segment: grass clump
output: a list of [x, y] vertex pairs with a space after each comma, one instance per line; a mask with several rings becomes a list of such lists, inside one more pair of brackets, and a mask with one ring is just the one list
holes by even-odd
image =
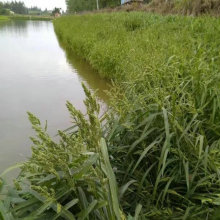
[[63, 17], [54, 21], [55, 30], [60, 40], [65, 47], [87, 60], [102, 76], [113, 80], [115, 86], [110, 93], [111, 97], [111, 109], [100, 119], [98, 118], [99, 108], [93, 96], [84, 87], [87, 97], [86, 103], [88, 113], [86, 118], [68, 102], [67, 106], [74, 121], [74, 127], [66, 132], [59, 132], [61, 141], [58, 145], [49, 137], [41, 127], [38, 119], [29, 114], [33, 127], [38, 135], [38, 139], [32, 139], [35, 145], [31, 159], [23, 166], [21, 174], [16, 183], [17, 200], [6, 201], [2, 206], [12, 208], [11, 214], [20, 218], [38, 216], [42, 219], [44, 215], [49, 219], [61, 217], [66, 219], [68, 214], [80, 219], [216, 219], [214, 213], [220, 204], [220, 161], [219, 157], [220, 147], [220, 94], [219, 90], [220, 80], [220, 41], [219, 37], [220, 32], [219, 19], [208, 17], [198, 17], [162, 16], [137, 12], [135, 13], [119, 13], [86, 15]]
[[[76, 110], [72, 104], [68, 102], [67, 107], [73, 120], [74, 127], [76, 130], [69, 135], [59, 130], [60, 143], [55, 143], [46, 132], [46, 127], [42, 127], [40, 120], [30, 113], [28, 113], [30, 122], [32, 123], [33, 129], [36, 131], [37, 137], [31, 137], [33, 143], [32, 152], [32, 156], [29, 161], [23, 164], [20, 175], [15, 182], [15, 188], [10, 189], [5, 201], [0, 203], [0, 211], [4, 209], [8, 211], [2, 211], [3, 219], [7, 217], [5, 213], [10, 214], [11, 219], [45, 219], [100, 219], [125, 219], [124, 215], [119, 204], [117, 184], [115, 176], [109, 161], [109, 156], [105, 140], [103, 138], [100, 122], [97, 117], [99, 113], [99, 106], [88, 90], [84, 87], [87, 98], [85, 102], [87, 109], [88, 121], [80, 111]], [[13, 198], [9, 195], [13, 193]]]

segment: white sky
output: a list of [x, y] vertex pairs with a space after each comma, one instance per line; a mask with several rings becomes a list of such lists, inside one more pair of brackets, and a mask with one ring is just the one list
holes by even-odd
[[[16, 1], [20, 1], [24, 2], [27, 7], [35, 6], [39, 7], [44, 10], [46, 7], [49, 10], [51, 10], [55, 8], [55, 7], [62, 8], [62, 10], [66, 10], [66, 7], [65, 0], [18, 0]], [[13, 0], [2, 0], [5, 2], [10, 2]]]

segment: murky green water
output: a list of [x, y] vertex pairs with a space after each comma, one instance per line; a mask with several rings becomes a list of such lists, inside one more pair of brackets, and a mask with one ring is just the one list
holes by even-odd
[[65, 106], [66, 100], [70, 101], [79, 109], [84, 111], [83, 99], [85, 98], [80, 82], [84, 82], [93, 90], [99, 89], [98, 95], [101, 101], [105, 102], [107, 98], [104, 92], [107, 88], [107, 82], [99, 77], [86, 63], [68, 54], [68, 57], [59, 45], [51, 22], [43, 21], [11, 21], [0, 25], [0, 172], [9, 166], [17, 162], [26, 160], [30, 153], [30, 149], [31, 143], [28, 137], [32, 135], [30, 123], [28, 121], [26, 112], [29, 111], [35, 114], [43, 121], [47, 120], [50, 135], [56, 134], [57, 129], [64, 129], [71, 125], [69, 116]]

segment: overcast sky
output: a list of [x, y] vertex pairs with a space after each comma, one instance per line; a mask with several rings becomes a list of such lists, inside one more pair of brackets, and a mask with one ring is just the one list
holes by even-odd
[[[64, 10], [66, 10], [66, 7], [65, 0], [18, 0], [16, 1], [20, 1], [24, 2], [27, 7], [36, 6], [41, 8], [42, 9], [48, 8], [46, 9], [50, 10], [56, 7], [61, 8]], [[8, 2], [6, 1], [10, 2], [13, 0], [2, 0], [6, 2]]]

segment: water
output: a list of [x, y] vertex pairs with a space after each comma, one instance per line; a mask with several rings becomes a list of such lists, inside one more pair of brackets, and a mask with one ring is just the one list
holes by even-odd
[[28, 121], [26, 112], [30, 111], [40, 118], [42, 122], [48, 121], [49, 134], [55, 135], [58, 129], [65, 129], [71, 125], [71, 120], [65, 106], [66, 100], [70, 101], [80, 110], [85, 111], [83, 100], [85, 97], [80, 83], [84, 81], [91, 90], [99, 89], [98, 96], [103, 103], [107, 98], [104, 92], [108, 87], [106, 81], [99, 78], [97, 74], [86, 63], [70, 54], [67, 55], [60, 46], [58, 42], [51, 22], [43, 21], [11, 21], [0, 25], [0, 173], [9, 166], [27, 159], [31, 151], [29, 137], [33, 135], [29, 121]]

